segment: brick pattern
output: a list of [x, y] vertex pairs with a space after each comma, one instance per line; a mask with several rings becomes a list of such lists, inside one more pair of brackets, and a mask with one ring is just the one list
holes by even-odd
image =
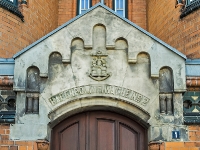
[[100, 0], [92, 0], [92, 6], [94, 6], [96, 4], [100, 2]]
[[58, 11], [57, 13], [58, 5], [58, 0], [39, 0], [41, 1], [33, 0], [29, 0], [28, 3], [28, 7], [24, 6], [20, 6], [20, 8], [24, 16], [25, 22], [22, 22], [20, 18], [6, 10], [0, 7], [0, 58], [10, 58], [17, 52], [29, 45], [35, 41], [48, 33], [57, 27], [57, 21]]
[[34, 141], [17, 141], [9, 140], [10, 129], [10, 125], [2, 125], [4, 124], [0, 125], [0, 150], [38, 150], [37, 145], [38, 144]]
[[77, 10], [76, 11], [77, 5], [77, 0], [59, 0], [58, 5], [58, 26], [62, 25], [63, 24], [76, 16]]
[[[189, 133], [189, 139], [190, 141], [200, 141], [200, 126], [196, 125], [192, 125], [194, 126], [190, 126], [188, 127]], [[199, 146], [200, 146], [200, 142], [199, 142]]]
[[[147, 22], [146, 15], [146, 0], [128, 0], [128, 19], [141, 27], [145, 29], [146, 29]], [[58, 26], [59, 26], [68, 21], [77, 15], [77, 1], [79, 0], [59, 0], [58, 17]], [[113, 4], [112, 0], [104, 0], [104, 4], [110, 8], [112, 9], [113, 6], [111, 5]], [[92, 6], [100, 2], [100, 0], [92, 0]]]
[[165, 145], [165, 150], [200, 150], [200, 144], [199, 146], [200, 142], [166, 142]]
[[200, 8], [182, 19], [180, 19], [180, 14], [181, 14], [180, 10], [181, 8], [179, 7], [175, 8], [175, 0], [166, 1], [166, 0], [161, 2], [158, 0], [147, 0], [147, 12], [148, 24], [148, 28], [147, 30], [156, 36], [170, 45], [174, 47], [183, 53], [189, 58], [193, 59], [194, 58], [200, 58], [200, 32], [199, 28], [200, 20]]
[[113, 6], [112, 0], [104, 0], [104, 4], [110, 8], [113, 9], [112, 6], [113, 8], [112, 4]]
[[[25, 4], [18, 7], [22, 12], [24, 16], [25, 22], [22, 22], [20, 18], [6, 10], [0, 7], [0, 58], [10, 58], [19, 51], [37, 40], [59, 26], [73, 18], [77, 15], [77, 0], [45, 0], [39, 1], [33, 0], [29, 0], [27, 8]], [[128, 19], [145, 29], [146, 29], [146, 0], [128, 0]], [[105, 0], [105, 4], [112, 9], [112, 0]], [[93, 0], [91, 5], [94, 5], [101, 0]]]
[[139, 26], [146, 30], [147, 28], [147, 14], [146, 9], [147, 5], [146, 0], [128, 0], [128, 19]]

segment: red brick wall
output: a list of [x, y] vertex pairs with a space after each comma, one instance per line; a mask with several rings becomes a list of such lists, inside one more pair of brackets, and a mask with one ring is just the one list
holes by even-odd
[[29, 45], [35, 41], [48, 33], [57, 27], [57, 18], [58, 14], [57, 10], [58, 6], [58, 0], [28, 0], [28, 9], [27, 7], [23, 7], [23, 11], [25, 22], [22, 22], [20, 18], [6, 10], [0, 7], [0, 58], [9, 58], [11, 57], [17, 52]]
[[10, 125], [6, 124], [0, 124], [0, 150], [49, 150], [49, 142], [43, 140], [31, 141], [27, 141], [11, 140], [9, 139], [10, 129]]
[[145, 29], [146, 31], [147, 27], [147, 22], [146, 7], [146, 0], [128, 0], [128, 19], [139, 26]]
[[100, 2], [100, 0], [92, 0], [92, 6]]
[[0, 150], [38, 150], [37, 145], [35, 141], [17, 141], [9, 140], [10, 129], [10, 125], [0, 125]]
[[[128, 19], [143, 28], [146, 29], [147, 24], [146, 15], [146, 0], [128, 0]], [[58, 20], [58, 24], [59, 26], [68, 21], [74, 17], [76, 16], [77, 10], [77, 0], [59, 0], [59, 4], [58, 15], [59, 13]], [[104, 4], [107, 6], [112, 9], [112, 0], [104, 0]], [[100, 2], [100, 0], [92, 0], [92, 6]]]
[[192, 125], [194, 126], [190, 126], [188, 127], [189, 133], [189, 140], [192, 141], [199, 141], [199, 147], [200, 145], [200, 126], [196, 125]]
[[147, 12], [148, 24], [148, 28], [147, 30], [156, 36], [170, 45], [174, 47], [183, 53], [189, 58], [200, 58], [200, 32], [199, 28], [200, 20], [200, 9], [190, 14], [182, 19], [179, 18], [180, 14], [181, 14], [180, 9], [180, 7], [176, 8], [175, 7], [175, 0], [168, 0], [170, 1], [165, 0], [161, 2], [158, 0], [147, 0]]
[[58, 26], [59, 26], [63, 24], [76, 16], [77, 10], [76, 12], [77, 4], [77, 0], [59, 0], [58, 7]]
[[[20, 18], [6, 10], [0, 7], [0, 58], [10, 58], [19, 51], [37, 40], [59, 26], [68, 21], [76, 16], [77, 8], [77, 0], [44, 0], [40, 1], [32, 0], [28, 0], [28, 7], [20, 7], [25, 17], [25, 22], [22, 22]], [[146, 4], [145, 0], [128, 0], [129, 5], [128, 6], [128, 19], [132, 21], [146, 30]], [[105, 0], [105, 4], [112, 9], [112, 0]], [[99, 2], [99, 0], [94, 0], [93, 5]]]

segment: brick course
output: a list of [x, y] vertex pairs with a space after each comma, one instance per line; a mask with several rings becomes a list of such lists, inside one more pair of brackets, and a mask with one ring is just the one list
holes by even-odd
[[77, 0], [59, 0], [58, 5], [58, 26], [59, 26], [66, 22], [75, 17], [77, 12], [76, 10], [77, 4]]
[[57, 27], [57, 18], [58, 14], [57, 10], [58, 6], [58, 0], [45, 0], [39, 1], [33, 0], [29, 0], [28, 3], [28, 7], [24, 6], [20, 6], [20, 8], [19, 8], [22, 12], [24, 16], [25, 22], [22, 22], [20, 18], [6, 10], [0, 7], [0, 58], [10, 58], [17, 52], [29, 45], [35, 41], [48, 33]]
[[[19, 8], [24, 16], [25, 22], [22, 22], [20, 18], [6, 10], [0, 7], [0, 58], [10, 58], [19, 51], [37, 40], [59, 26], [73, 18], [77, 15], [77, 0], [44, 0], [40, 1], [32, 0], [28, 0], [28, 7], [25, 5], [20, 5]], [[146, 0], [128, 0], [128, 19], [146, 30]], [[112, 9], [112, 0], [105, 0], [105, 4]], [[91, 2], [93, 6], [101, 0], [95, 0]]]
[[[0, 150], [38, 150], [37, 146], [36, 141], [24, 141], [10, 140], [9, 137], [10, 129], [10, 125], [2, 124], [0, 126]], [[6, 138], [1, 138], [5, 136], [6, 136]]]
[[[128, 19], [143, 28], [146, 29], [147, 20], [146, 17], [146, 0], [128, 0]], [[59, 0], [58, 17], [58, 26], [59, 26], [68, 21], [77, 15], [77, 0]], [[113, 2], [111, 1], [113, 0], [104, 0], [104, 4], [110, 8], [112, 9]], [[92, 0], [92, 6], [100, 2], [100, 0]]]
[[181, 8], [179, 7], [175, 8], [175, 0], [166, 1], [166, 0], [161, 2], [157, 0], [147, 0], [147, 10], [148, 26], [147, 30], [156, 36], [170, 45], [174, 47], [184, 54], [189, 58], [200, 58], [200, 32], [199, 28], [200, 20], [200, 9], [195, 11], [182, 19], [180, 19], [180, 14], [181, 14], [180, 10]]

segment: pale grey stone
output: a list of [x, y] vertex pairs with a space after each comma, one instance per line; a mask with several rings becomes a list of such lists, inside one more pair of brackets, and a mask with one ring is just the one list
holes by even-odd
[[[182, 101], [181, 92], [184, 92], [186, 88], [185, 77], [185, 59], [146, 34], [124, 21], [107, 10], [99, 6], [85, 15], [74, 21], [67, 26], [42, 41], [15, 59], [14, 82], [14, 89], [17, 93], [16, 123], [11, 128], [11, 139], [28, 140], [35, 140], [45, 138], [50, 138], [50, 129], [68, 116], [85, 111], [94, 110], [111, 110], [124, 115], [131, 117], [146, 126], [151, 125], [148, 130], [149, 136], [149, 140], [163, 140], [172, 141], [171, 132], [177, 126], [177, 130], [185, 131], [182, 118]], [[159, 70], [164, 67], [168, 67], [172, 70], [174, 82], [174, 91], [176, 92], [173, 97], [174, 109], [174, 114], [169, 116], [160, 114], [159, 93]], [[40, 76], [39, 114], [26, 114], [26, 89], [27, 78], [26, 70], [33, 65], [39, 68]], [[49, 63], [49, 56], [55, 52], [61, 54], [62, 60], [57, 64], [53, 64]], [[95, 69], [95, 65], [100, 68], [98, 71], [104, 71], [105, 79], [95, 77], [92, 73]], [[82, 95], [80, 88], [95, 88], [95, 92], [86, 92]], [[100, 64], [94, 59], [100, 60], [98, 53], [100, 50], [103, 57]], [[104, 87], [115, 89], [110, 92], [106, 93]], [[67, 94], [70, 90], [76, 93], [67, 97]]]

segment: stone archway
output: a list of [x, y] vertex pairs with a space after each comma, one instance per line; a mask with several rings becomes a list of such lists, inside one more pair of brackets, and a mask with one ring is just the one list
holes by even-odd
[[51, 141], [51, 150], [110, 150], [147, 150], [147, 129], [131, 119], [122, 115], [113, 112], [107, 111], [88, 111], [86, 112], [80, 113], [73, 116], [69, 117], [58, 124], [52, 129]]
[[118, 99], [111, 97], [97, 97], [93, 96], [95, 97], [88, 97], [76, 99], [74, 99], [57, 107], [51, 111], [48, 115], [49, 119], [51, 120], [49, 124], [50, 128], [52, 128], [60, 122], [69, 117], [76, 114], [87, 111], [100, 110], [102, 110], [107, 111], [107, 110], [115, 112], [131, 118], [137, 122], [138, 122], [144, 126], [148, 127], [149, 126], [147, 122], [150, 118], [150, 114], [146, 111], [140, 107], [133, 104], [123, 99]]

